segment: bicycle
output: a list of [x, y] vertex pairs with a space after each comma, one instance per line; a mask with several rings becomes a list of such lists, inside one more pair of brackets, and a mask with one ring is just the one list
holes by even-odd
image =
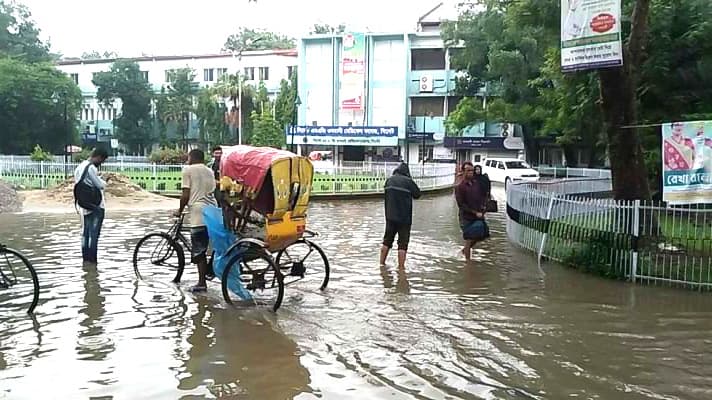
[[[24, 305], [30, 296], [31, 298], [30, 304], [27, 313], [32, 314], [39, 301], [39, 295], [40, 289], [38, 277], [36, 272], [30, 261], [20, 252], [10, 248], [0, 242], [0, 291], [9, 291], [7, 296], [1, 295], [3, 309], [17, 304]], [[32, 293], [28, 293], [30, 285], [32, 289]], [[17, 298], [13, 298], [13, 294], [17, 294]]]

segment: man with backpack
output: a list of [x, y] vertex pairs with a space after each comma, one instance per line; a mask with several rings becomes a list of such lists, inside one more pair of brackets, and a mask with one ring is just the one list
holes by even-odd
[[92, 152], [90, 158], [82, 162], [74, 171], [74, 191], [75, 205], [78, 209], [82, 224], [82, 255], [84, 263], [97, 264], [98, 260], [98, 242], [105, 213], [104, 189], [106, 184], [98, 175], [98, 168], [108, 157], [108, 152], [101, 148], [95, 148]]
[[398, 266], [400, 270], [404, 269], [409, 241], [412, 222], [412, 207], [413, 199], [418, 199], [421, 195], [420, 189], [410, 176], [408, 165], [402, 162], [385, 184], [385, 206], [386, 226], [380, 256], [380, 265], [384, 267], [389, 251], [392, 247], [396, 234], [398, 235]]

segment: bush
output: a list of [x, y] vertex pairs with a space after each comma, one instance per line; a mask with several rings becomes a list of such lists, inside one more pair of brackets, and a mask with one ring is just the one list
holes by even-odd
[[184, 164], [187, 160], [187, 153], [179, 149], [165, 148], [161, 148], [163, 149], [156, 150], [151, 153], [149, 157], [150, 161], [157, 164], [161, 164], [176, 165]]
[[81, 162], [89, 158], [91, 154], [92, 150], [87, 148], [83, 148], [81, 152], [73, 154], [73, 161], [76, 162]]
[[43, 150], [39, 144], [37, 144], [34, 149], [30, 156], [31, 160], [36, 162], [43, 161], [52, 161], [54, 156], [50, 153]]

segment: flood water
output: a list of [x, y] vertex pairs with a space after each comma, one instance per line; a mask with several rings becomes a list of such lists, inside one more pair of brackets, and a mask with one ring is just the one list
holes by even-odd
[[382, 233], [382, 204], [379, 200], [312, 202], [309, 227], [317, 231], [333, 266], [329, 287], [323, 294], [314, 287], [288, 286], [282, 307], [276, 314], [264, 309], [226, 307], [217, 283], [204, 295], [192, 295], [187, 289], [195, 280], [194, 267], [188, 266], [181, 286], [136, 280], [130, 260], [133, 246], [144, 233], [168, 227], [168, 213], [121, 213], [108, 211], [100, 245], [100, 263], [97, 269], [82, 267], [78, 240], [79, 226], [76, 215], [0, 215], [0, 241], [27, 252], [39, 273], [43, 294], [34, 320], [17, 311], [0, 315], [0, 399], [188, 399], [211, 398], [260, 399], [444, 399], [467, 398], [502, 399], [712, 399], [712, 296], [673, 289], [637, 286], [590, 276], [553, 264], [537, 265], [535, 257], [507, 243], [503, 214], [490, 216], [492, 238], [481, 245], [471, 266], [457, 258], [460, 235], [453, 198], [448, 194], [425, 198], [417, 203], [407, 272], [378, 268], [377, 253]]

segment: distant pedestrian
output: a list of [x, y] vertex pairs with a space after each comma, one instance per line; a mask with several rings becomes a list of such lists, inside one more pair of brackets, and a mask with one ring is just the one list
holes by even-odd
[[74, 191], [75, 203], [78, 207], [82, 226], [82, 238], [81, 245], [83, 262], [91, 264], [98, 264], [98, 242], [105, 214], [105, 205], [104, 190], [107, 183], [98, 176], [98, 168], [108, 157], [108, 153], [105, 149], [97, 148], [92, 151], [90, 158], [80, 163], [74, 172], [74, 180], [75, 184]]
[[485, 212], [487, 195], [479, 181], [475, 177], [475, 167], [470, 161], [463, 163], [463, 181], [457, 185], [455, 192], [457, 203], [459, 207], [459, 218], [465, 244], [461, 252], [464, 256], [466, 261], [470, 261], [472, 248], [475, 243], [489, 236], [489, 231], [485, 219]]
[[398, 266], [400, 270], [404, 268], [410, 238], [410, 234], [412, 222], [412, 209], [413, 199], [418, 199], [421, 195], [420, 189], [411, 177], [407, 163], [401, 163], [394, 172], [392, 176], [386, 181], [385, 188], [385, 212], [386, 222], [385, 231], [380, 256], [380, 265], [384, 266], [389, 252], [393, 245], [397, 233], [398, 236]]
[[484, 193], [486, 199], [491, 199], [491, 182], [487, 174], [483, 174], [482, 165], [474, 165], [474, 176], [481, 188]]

